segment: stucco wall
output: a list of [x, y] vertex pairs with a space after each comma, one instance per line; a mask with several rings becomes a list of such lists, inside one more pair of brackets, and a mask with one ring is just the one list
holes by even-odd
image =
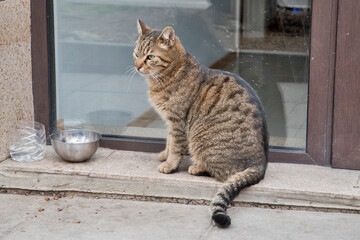
[[29, 120], [33, 119], [33, 104], [32, 85], [31, 62], [31, 40], [30, 27], [31, 23], [30, 18], [30, 0], [6, 0], [0, 2], [0, 161], [6, 159], [9, 155], [7, 143], [8, 131], [15, 122], [22, 120]]

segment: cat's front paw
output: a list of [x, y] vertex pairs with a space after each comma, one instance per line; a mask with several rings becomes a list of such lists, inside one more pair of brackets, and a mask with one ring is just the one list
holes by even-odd
[[167, 174], [176, 172], [178, 166], [173, 166], [167, 162], [164, 162], [160, 164], [158, 168], [159, 172]]
[[167, 158], [167, 151], [165, 150], [161, 152], [160, 152], [158, 156], [158, 158], [160, 162], [164, 162]]

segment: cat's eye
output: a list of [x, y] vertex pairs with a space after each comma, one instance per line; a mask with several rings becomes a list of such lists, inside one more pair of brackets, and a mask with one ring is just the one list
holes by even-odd
[[155, 56], [153, 55], [148, 55], [146, 59], [149, 60], [151, 60], [155, 58]]

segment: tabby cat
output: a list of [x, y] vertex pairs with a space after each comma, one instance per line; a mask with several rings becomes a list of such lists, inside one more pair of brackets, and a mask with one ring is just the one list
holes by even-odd
[[223, 227], [230, 225], [231, 220], [226, 211], [229, 205], [242, 188], [258, 183], [264, 176], [267, 165], [268, 137], [263, 109], [259, 98], [251, 86], [237, 75], [227, 72], [210, 69], [202, 65], [192, 56], [186, 52], [179, 39], [171, 27], [167, 27], [162, 31], [152, 29], [138, 19], [138, 28], [139, 36], [133, 54], [136, 71], [146, 77], [149, 87], [148, 93], [153, 106], [168, 124], [168, 132], [166, 148], [159, 156], [161, 163], [158, 169], [161, 173], [172, 173], [176, 171], [183, 156], [189, 151], [194, 163], [189, 167], [188, 172], [193, 175], [201, 175], [205, 173], [225, 183], [218, 191], [211, 203], [210, 207], [212, 218], [217, 225]]

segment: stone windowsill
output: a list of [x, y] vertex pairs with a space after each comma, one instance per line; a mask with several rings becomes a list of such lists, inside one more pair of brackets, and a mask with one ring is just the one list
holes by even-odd
[[[131, 196], [139, 198], [161, 199], [167, 201], [194, 202], [207, 204], [221, 184], [212, 178], [203, 176], [192, 176], [187, 173], [187, 168], [190, 163], [189, 159], [184, 159], [177, 173], [167, 175], [159, 173], [157, 169], [158, 163], [157, 154], [114, 150], [104, 148], [100, 148], [91, 160], [80, 163], [72, 163], [66, 162], [59, 158], [49, 145], [45, 158], [41, 161], [30, 163], [21, 163], [8, 159], [0, 163], [0, 179], [1, 185], [0, 190], [5, 191], [19, 190], [23, 191], [58, 192], [76, 192], [86, 194], [102, 194], [122, 197]], [[264, 180], [258, 184], [243, 190], [233, 202], [240, 204], [293, 206], [309, 208], [325, 208], [360, 211], [360, 200], [359, 171], [342, 170], [316, 166], [278, 163], [270, 163]]]

